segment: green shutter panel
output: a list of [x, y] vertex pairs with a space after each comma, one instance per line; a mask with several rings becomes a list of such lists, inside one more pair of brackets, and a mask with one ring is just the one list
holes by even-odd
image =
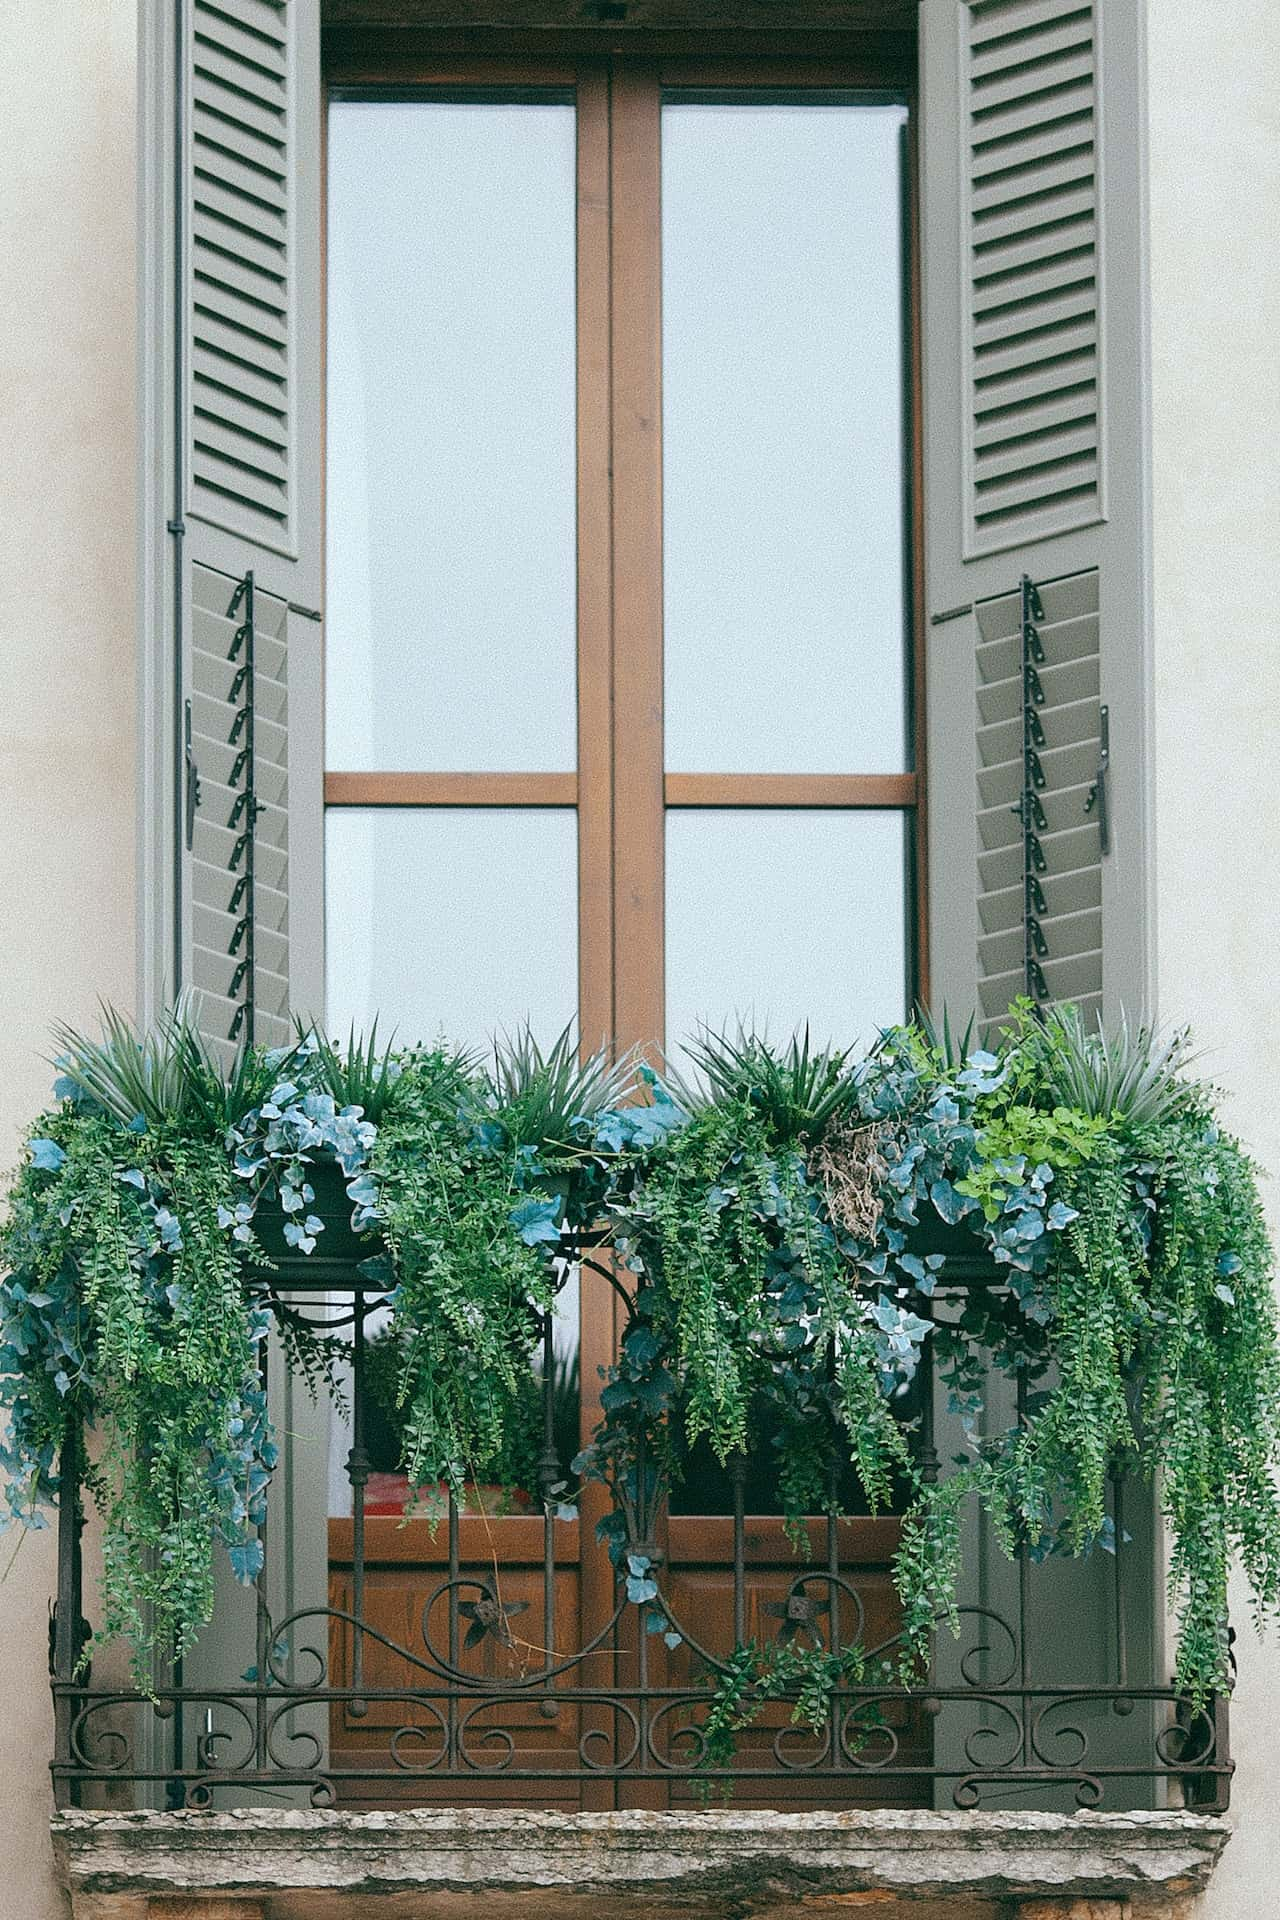
[[171, 904], [175, 934], [167, 982], [196, 989], [205, 1031], [224, 1052], [247, 1039], [274, 1045], [288, 1037], [291, 1015], [320, 1009], [321, 813], [319, 422], [319, 0], [157, 0], [147, 36], [163, 99], [153, 173], [170, 175], [154, 192], [149, 295], [167, 308], [156, 360], [164, 401], [164, 581], [155, 616], [167, 629], [177, 691], [171, 810], [177, 845]]
[[1127, 0], [923, 0], [922, 23], [922, 219], [931, 1000], [956, 1015], [997, 1021], [1015, 995], [1077, 1000], [1091, 1013], [1140, 1012], [1148, 1002], [1149, 863], [1145, 800], [1148, 587], [1144, 339], [1141, 8]]

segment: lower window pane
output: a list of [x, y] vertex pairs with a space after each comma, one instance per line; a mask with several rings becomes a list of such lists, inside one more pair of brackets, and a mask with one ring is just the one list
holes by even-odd
[[326, 953], [328, 1030], [344, 1037], [350, 1024], [366, 1031], [376, 1014], [380, 1033], [389, 1038], [393, 1027], [402, 1041], [433, 1041], [441, 1032], [456, 1044], [484, 1044], [495, 1031], [529, 1022], [544, 1045], [575, 1015], [577, 1000], [577, 878], [576, 813], [571, 809], [450, 808], [446, 809], [346, 808], [330, 810], [326, 822]]
[[907, 815], [888, 811], [674, 809], [667, 812], [666, 983], [667, 1041], [673, 1055], [701, 1021], [717, 1031], [741, 1021], [782, 1041], [807, 1022], [814, 1043], [845, 1046], [873, 1038], [877, 1027], [904, 1018], [908, 994]]

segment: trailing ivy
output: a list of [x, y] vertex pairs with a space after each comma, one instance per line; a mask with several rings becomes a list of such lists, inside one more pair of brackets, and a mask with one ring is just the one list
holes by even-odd
[[152, 1650], [181, 1655], [213, 1608], [212, 1544], [223, 1540], [238, 1578], [252, 1580], [262, 1561], [257, 1531], [276, 1454], [259, 1373], [259, 1354], [270, 1316], [245, 1302], [241, 1265], [224, 1219], [235, 1198], [236, 1177], [221, 1137], [131, 1126], [73, 1100], [45, 1120], [32, 1138], [13, 1193], [2, 1246], [7, 1279], [0, 1364], [12, 1420], [4, 1463], [11, 1517], [38, 1525], [38, 1508], [57, 1496], [56, 1465], [69, 1435], [96, 1426], [99, 1439], [83, 1464], [83, 1482], [105, 1517], [102, 1636], [124, 1634], [134, 1650], [137, 1676], [149, 1685]]
[[[601, 1524], [626, 1598], [671, 1639], [653, 1559], [657, 1508], [699, 1441], [727, 1465], [770, 1451], [794, 1541], [807, 1542], [806, 1514], [894, 1506], [904, 1516], [897, 1565], [905, 1672], [919, 1672], [938, 1626], [956, 1618], [964, 1503], [980, 1501], [1007, 1551], [1037, 1558], [1114, 1547], [1107, 1489], [1116, 1473], [1157, 1479], [1172, 1539], [1170, 1590], [1181, 1621], [1177, 1680], [1193, 1703], [1229, 1681], [1226, 1576], [1238, 1557], [1264, 1619], [1280, 1606], [1280, 1377], [1270, 1255], [1253, 1166], [1215, 1122], [1211, 1094], [1189, 1075], [1185, 1037], [1092, 1033], [1073, 1009], [1019, 1010], [989, 1050], [920, 1024], [885, 1033], [866, 1059], [743, 1035], [696, 1041], [693, 1086], [639, 1072], [579, 1058], [568, 1032], [543, 1053], [526, 1031], [503, 1043], [489, 1065], [443, 1048], [392, 1049], [301, 1034], [291, 1049], [245, 1052], [223, 1072], [182, 1007], [144, 1036], [110, 1015], [101, 1042], [70, 1035], [57, 1106], [33, 1127], [3, 1227], [0, 1349], [9, 1517], [33, 1526], [56, 1501], [67, 1438], [93, 1430], [82, 1480], [106, 1521], [102, 1630], [131, 1640], [140, 1677], [190, 1643], [212, 1608], [214, 1546], [223, 1542], [239, 1577], [253, 1579], [275, 1447], [260, 1383], [263, 1344], [273, 1327], [314, 1390], [334, 1382], [338, 1353], [275, 1301], [262, 1224], [271, 1208], [289, 1254], [306, 1259], [328, 1231], [317, 1183], [341, 1177], [354, 1231], [368, 1240], [365, 1280], [386, 1290], [393, 1311], [384, 1382], [410, 1479], [453, 1489], [520, 1458], [536, 1352], [581, 1236], [610, 1240], [632, 1282], [628, 1322], [602, 1394], [603, 1421], [573, 1469], [608, 1486], [613, 1509]], [[861, 1673], [862, 1649], [830, 1650], [815, 1640], [738, 1649], [722, 1671], [705, 1736], [711, 1765], [766, 1699], [787, 1696], [814, 1726]], [[914, 1459], [912, 1387], [926, 1341], [964, 1447], [938, 1476]], [[938, 1292], [957, 1245], [983, 1253], [1002, 1283]], [[996, 1418], [992, 1376], [1016, 1383], [1017, 1419]]]

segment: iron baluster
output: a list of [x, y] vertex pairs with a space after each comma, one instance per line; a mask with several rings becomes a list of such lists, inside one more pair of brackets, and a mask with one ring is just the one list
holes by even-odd
[[[82, 1601], [79, 1532], [79, 1453], [81, 1437], [77, 1423], [68, 1420], [61, 1451], [57, 1554], [57, 1595], [53, 1620], [52, 1667], [54, 1682], [67, 1689], [75, 1680], [81, 1650], [79, 1628]], [[70, 1692], [55, 1692], [55, 1766], [69, 1768], [72, 1761], [72, 1731], [76, 1704]], [[77, 1785], [68, 1773], [56, 1776], [55, 1795], [58, 1807], [78, 1804], [79, 1795]]]
[[733, 1607], [735, 1643], [742, 1646], [746, 1638], [745, 1524], [745, 1487], [747, 1468], [747, 1456], [740, 1450], [736, 1450], [731, 1456], [729, 1464], [732, 1488], [733, 1508]]
[[353, 1498], [353, 1527], [352, 1612], [354, 1616], [351, 1683], [355, 1692], [348, 1708], [354, 1717], [361, 1717], [367, 1713], [367, 1702], [359, 1696], [363, 1685], [365, 1561], [365, 1497], [370, 1468], [365, 1439], [365, 1336], [366, 1302], [363, 1288], [354, 1289], [352, 1413], [352, 1443], [347, 1462], [347, 1470]]
[[[1020, 1517], [1017, 1530], [1018, 1632], [1019, 1677], [1021, 1685], [1020, 1706], [1020, 1742], [1023, 1768], [1029, 1768], [1031, 1763], [1031, 1681], [1029, 1635], [1030, 1589], [1030, 1555], [1025, 1520]], [[1019, 1371], [1016, 1388], [1016, 1422], [1019, 1433], [1025, 1429], [1027, 1410], [1027, 1389], [1025, 1373]]]
[[457, 1765], [459, 1754], [459, 1721], [458, 1717], [459, 1685], [457, 1678], [460, 1655], [459, 1583], [460, 1571], [459, 1516], [455, 1490], [451, 1481], [448, 1491], [448, 1683], [448, 1717], [447, 1721], [448, 1763], [451, 1769]]

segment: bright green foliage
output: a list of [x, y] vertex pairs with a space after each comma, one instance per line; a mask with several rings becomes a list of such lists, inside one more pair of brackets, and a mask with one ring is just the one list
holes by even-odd
[[[755, 1723], [770, 1701], [791, 1699], [791, 1725], [817, 1735], [829, 1731], [833, 1697], [839, 1687], [862, 1685], [867, 1675], [866, 1653], [858, 1643], [851, 1643], [834, 1652], [798, 1637], [761, 1644], [753, 1640], [737, 1647], [717, 1676], [717, 1687], [701, 1726], [702, 1741], [698, 1761], [699, 1773], [732, 1769], [737, 1752], [737, 1735]], [[857, 1727], [846, 1724], [842, 1731], [844, 1742], [854, 1749], [872, 1733], [879, 1717], [872, 1701], [857, 1717]]]
[[[554, 1276], [544, 1248], [556, 1238], [562, 1206], [552, 1191], [552, 1176], [530, 1147], [507, 1144], [499, 1113], [485, 1129], [460, 1123], [446, 1056], [422, 1055], [402, 1075], [394, 1108], [379, 1132], [371, 1162], [385, 1242], [396, 1284], [393, 1302], [397, 1325], [404, 1331], [396, 1403], [403, 1411], [404, 1467], [412, 1483], [443, 1482], [465, 1499], [465, 1482], [503, 1450], [541, 1328], [541, 1317], [554, 1303]], [[542, 1238], [526, 1241], [511, 1224], [522, 1204]]]
[[[1073, 1171], [1093, 1160], [1108, 1129], [1104, 1117], [1086, 1115], [1058, 1105], [1049, 1111], [1021, 1103], [1004, 1107], [983, 1120], [978, 1139], [979, 1155], [970, 1173], [956, 1184], [957, 1191], [978, 1201], [988, 1224], [996, 1221], [1021, 1181], [1020, 1168], [1044, 1162], [1060, 1174]], [[981, 1102], [975, 1118], [984, 1118]]]

